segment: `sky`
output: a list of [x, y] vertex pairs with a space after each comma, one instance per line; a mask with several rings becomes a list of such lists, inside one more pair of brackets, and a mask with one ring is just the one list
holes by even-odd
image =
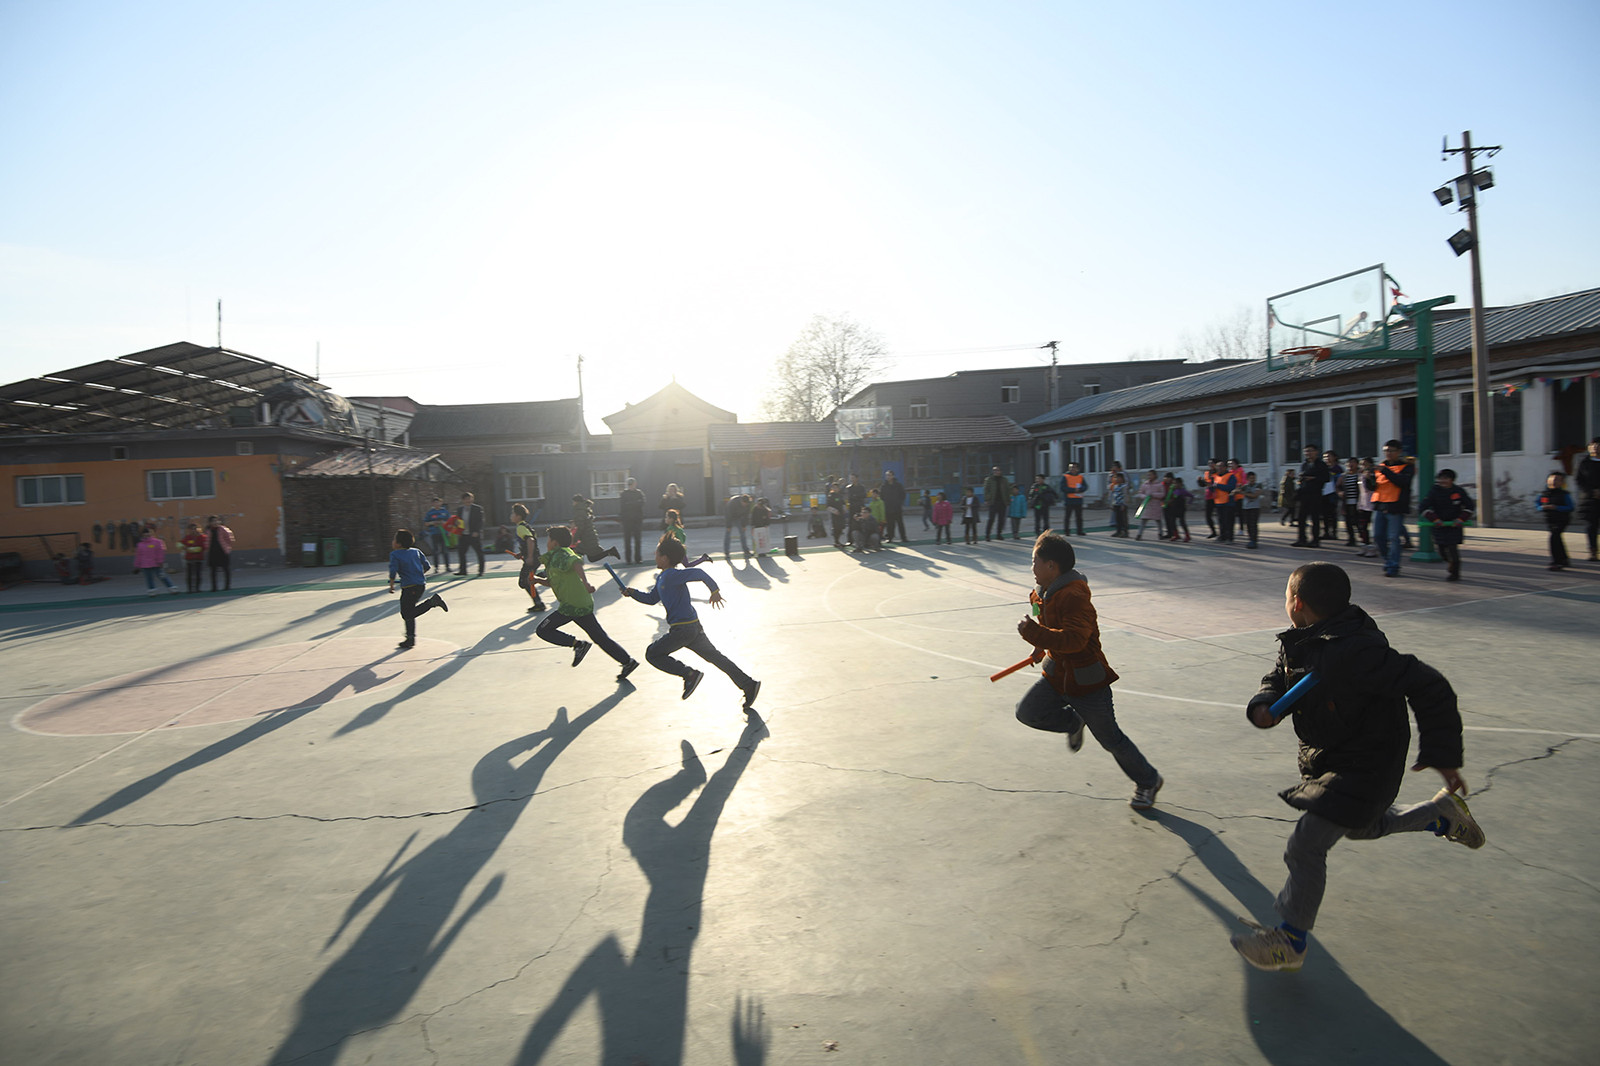
[[344, 395], [406, 395], [429, 404], [575, 397], [580, 355], [588, 426], [674, 381], [746, 421], [759, 419], [771, 366], [815, 315], [847, 316], [881, 334], [891, 357], [882, 380], [1045, 362], [1053, 339], [1065, 363], [1173, 355], [1187, 336], [1244, 312], [1263, 317], [1266, 296], [1382, 261], [1412, 299], [1471, 294], [1468, 267], [1445, 242], [1467, 219], [1431, 196], [1462, 167], [1441, 142], [1503, 145], [1479, 210], [1486, 303], [1512, 303], [1600, 286], [1600, 5], [1584, 2], [1106, 4], [929, 0], [419, 3], [0, 0], [0, 382], [18, 380], [182, 340], [216, 344], [219, 299], [225, 347], [306, 371]]

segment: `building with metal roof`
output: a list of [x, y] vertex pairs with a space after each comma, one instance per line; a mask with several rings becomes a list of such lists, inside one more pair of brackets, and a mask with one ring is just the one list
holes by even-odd
[[[1302, 446], [1312, 443], [1345, 456], [1374, 456], [1383, 440], [1400, 439], [1409, 453], [1416, 448], [1416, 387], [1413, 361], [1397, 359], [1326, 360], [1287, 371], [1271, 371], [1263, 359], [1110, 393], [1082, 397], [1024, 424], [1040, 443], [1040, 472], [1059, 473], [1067, 462], [1077, 462], [1090, 474], [1095, 491], [1103, 491], [1104, 472], [1113, 461], [1138, 472], [1153, 468], [1193, 479], [1209, 457], [1238, 457], [1267, 481], [1298, 462]], [[1484, 311], [1492, 380], [1487, 401], [1494, 404], [1497, 514], [1513, 520], [1532, 520], [1529, 501], [1554, 463], [1557, 468], [1600, 431], [1600, 288]], [[1477, 493], [1469, 316], [1465, 309], [1435, 311], [1435, 451], [1439, 465], [1452, 467], [1469, 490]], [[1415, 346], [1410, 325], [1392, 331], [1390, 346], [1399, 351]]]

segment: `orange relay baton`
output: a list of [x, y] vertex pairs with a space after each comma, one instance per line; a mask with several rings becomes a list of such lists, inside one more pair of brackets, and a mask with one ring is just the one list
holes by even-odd
[[1007, 667], [990, 676], [991, 682], [995, 682], [1027, 667], [1035, 664], [1035, 658], [1031, 656], [1021, 661]]

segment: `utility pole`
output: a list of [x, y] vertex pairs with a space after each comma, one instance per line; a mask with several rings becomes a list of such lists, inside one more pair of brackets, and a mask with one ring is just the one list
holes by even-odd
[[[1501, 146], [1473, 146], [1470, 131], [1463, 131], [1462, 147], [1450, 149], [1447, 138], [1443, 146], [1443, 155], [1460, 154], [1463, 161], [1463, 175], [1456, 180], [1456, 197], [1467, 214], [1467, 249], [1470, 254], [1472, 301], [1470, 324], [1471, 330], [1474, 407], [1474, 428], [1478, 485], [1477, 525], [1484, 528], [1494, 527], [1494, 484], [1493, 468], [1494, 430], [1488, 350], [1483, 321], [1483, 297], [1476, 203], [1476, 189], [1490, 187], [1494, 182], [1486, 169], [1481, 175], [1475, 170], [1475, 157], [1479, 152], [1491, 156], [1501, 151]], [[1453, 237], [1452, 247], [1458, 246]]]
[[584, 407], [583, 378], [582, 373], [583, 357], [580, 353], [577, 357], [578, 398], [579, 404], [579, 452], [586, 451], [586, 417]]
[[1054, 410], [1058, 405], [1058, 372], [1057, 367], [1058, 341], [1052, 341], [1040, 346], [1041, 350], [1048, 347], [1051, 351], [1051, 363], [1048, 381], [1048, 393], [1049, 409]]
[[218, 298], [217, 305], [217, 348], [222, 349], [222, 301]]

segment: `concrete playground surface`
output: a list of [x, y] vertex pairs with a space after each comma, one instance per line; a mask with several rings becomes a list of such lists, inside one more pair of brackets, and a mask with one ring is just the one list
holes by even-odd
[[[1100, 616], [1120, 722], [1166, 777], [1155, 812], [1130, 810], [1131, 785], [1092, 741], [1078, 754], [1011, 717], [1031, 674], [987, 678], [1027, 653], [1015, 630], [1029, 589], [1028, 542], [905, 546], [860, 556], [827, 549], [706, 566], [727, 594], [725, 610], [700, 609], [711, 640], [764, 684], [748, 722], [734, 687], [714, 669], [687, 701], [677, 680], [643, 664], [626, 684], [598, 648], [582, 662], [537, 638], [509, 563], [435, 583], [451, 608], [422, 616], [415, 649], [395, 649], [401, 627], [379, 566], [240, 574], [233, 593], [145, 597], [128, 577], [83, 590], [33, 586], [0, 596], [7, 722], [0, 748], [0, 1061], [21, 1064], [771, 1064], [1593, 1063], [1600, 995], [1600, 706], [1593, 677], [1600, 565], [1547, 572], [1541, 532], [1477, 530], [1465, 546], [1465, 581], [1445, 584], [1439, 564], [1410, 564], [1396, 581], [1347, 549], [1295, 550], [1273, 522], [1263, 549], [1074, 537]], [[1441, 668], [1460, 693], [1473, 807], [1489, 837], [1479, 852], [1422, 833], [1340, 845], [1303, 972], [1258, 974], [1228, 947], [1239, 914], [1270, 923], [1293, 813], [1275, 794], [1295, 779], [1293, 731], [1249, 728], [1242, 708], [1273, 656], [1288, 571], [1311, 557], [1342, 562], [1393, 644]], [[597, 580], [602, 624], [639, 658], [662, 617]], [[1438, 775], [1409, 774], [1401, 801], [1427, 799]], [[621, 571], [638, 587], [650, 568]]]

